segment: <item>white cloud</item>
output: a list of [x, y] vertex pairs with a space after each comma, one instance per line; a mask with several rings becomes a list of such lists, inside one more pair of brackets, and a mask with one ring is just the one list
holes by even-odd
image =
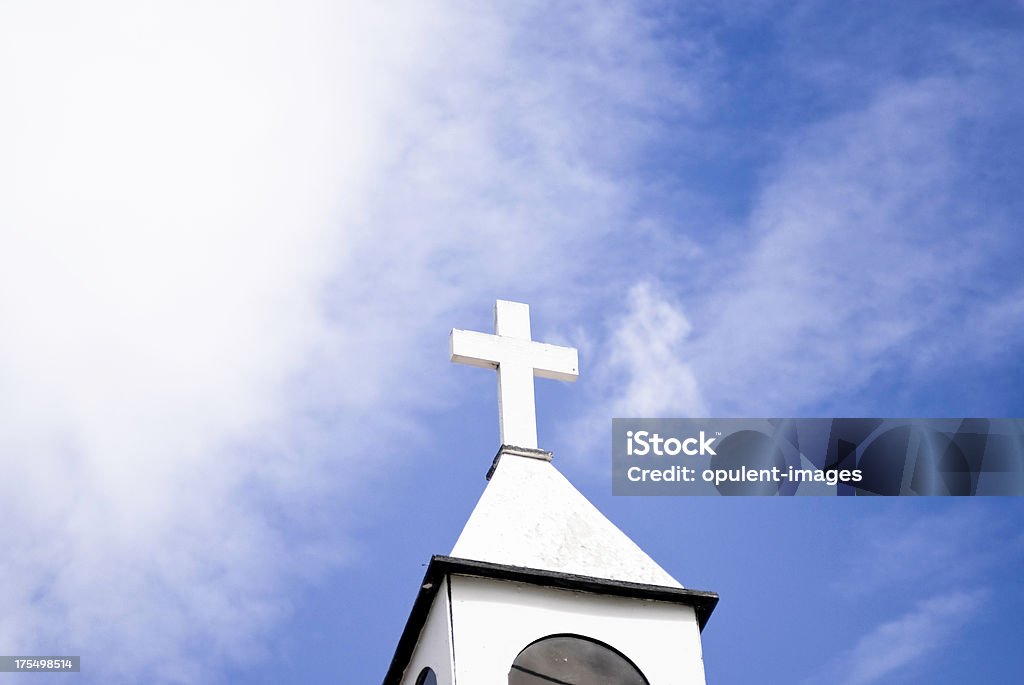
[[[837, 601], [837, 607], [862, 605], [868, 595], [893, 608], [894, 615], [865, 630], [851, 649], [838, 653], [823, 670], [804, 682], [858, 685], [890, 681], [897, 672], [929, 668], [929, 659], [940, 660], [947, 646], [961, 638], [976, 618], [988, 620], [991, 616], [981, 616], [1000, 576], [1015, 577], [1023, 550], [1013, 519], [998, 513], [1002, 510], [972, 500], [921, 515], [896, 506], [882, 515], [861, 517], [849, 531], [840, 573], [828, 593]], [[833, 628], [837, 644], [849, 644], [853, 639], [842, 634], [852, 632], [847, 622], [845, 629]]]
[[9, 523], [8, 550], [0, 564], [5, 591], [0, 612], [0, 643], [7, 652], [117, 653], [119, 658], [96, 663], [95, 677], [135, 678], [140, 672], [163, 673], [168, 681], [200, 681], [203, 664], [192, 646], [205, 643], [210, 659], [248, 657], [251, 642], [287, 607], [281, 587], [309, 564], [322, 567], [324, 552], [288, 539], [264, 507], [283, 496], [266, 471], [290, 484], [316, 482], [319, 454], [286, 463], [276, 451], [256, 448], [288, 423], [287, 385], [329, 331], [316, 295], [351, 246], [339, 219], [358, 208], [382, 115], [395, 99], [381, 87], [400, 79], [420, 41], [407, 27], [384, 35], [374, 47], [378, 64], [395, 63], [374, 78], [354, 58], [369, 47], [360, 33], [384, 27], [371, 13], [338, 13], [327, 4], [247, 6], [244, 12], [198, 4], [153, 7], [116, 3], [84, 6], [4, 5], [0, 28], [6, 52], [0, 74], [6, 105], [0, 113], [0, 178], [5, 189], [0, 215], [0, 447], [6, 475], [0, 488], [0, 517]]
[[[780, 160], [766, 172], [740, 241], [734, 232], [690, 246], [692, 254], [674, 265], [675, 275], [659, 296], [663, 306], [686, 312], [685, 334], [671, 325], [658, 327], [670, 344], [654, 348], [652, 364], [626, 354], [641, 355], [645, 342], [626, 340], [621, 330], [613, 335], [617, 384], [602, 392], [621, 398], [616, 407], [601, 407], [599, 412], [624, 410], [631, 415], [706, 412], [718, 415], [794, 415], [865, 386], [880, 370], [915, 359], [914, 349], [928, 350], [937, 328], [945, 335], [964, 305], [958, 286], [985, 271], [986, 261], [1013, 237], [993, 231], [992, 242], [965, 239], [966, 231], [992, 227], [967, 222], [984, 218], [970, 214], [959, 197], [955, 128], [977, 114], [983, 91], [970, 81], [936, 78], [882, 85], [867, 105], [810, 127], [783, 142]], [[625, 323], [640, 327], [636, 336], [648, 336], [651, 330], [633, 298]], [[1011, 331], [1014, 323], [1005, 319], [985, 325]], [[680, 374], [688, 376], [673, 393], [671, 386]], [[1009, 305], [992, 314], [1013, 314]], [[635, 343], [639, 347], [629, 354], [621, 350]], [[688, 292], [685, 298], [673, 294], [673, 290]]]
[[[717, 415], [794, 415], [855, 395], [882, 372], [896, 369], [930, 371], [936, 362], [983, 357], [993, 351], [981, 338], [1020, 343], [1020, 311], [1011, 297], [988, 303], [967, 284], [1019, 289], [1019, 278], [999, 265], [1016, 243], [1016, 234], [1004, 220], [972, 199], [974, 151], [963, 146], [962, 129], [985, 126], [990, 90], [981, 78], [933, 78], [883, 84], [868, 104], [799, 131], [784, 142], [780, 160], [765, 173], [746, 227], [704, 244], [693, 257], [677, 264], [667, 293], [685, 312], [694, 329], [684, 358], [701, 386], [705, 407]], [[660, 383], [660, 368], [654, 365], [635, 369], [648, 375], [627, 382], [639, 386]], [[965, 317], [985, 330], [963, 329]]]
[[928, 81], [885, 89], [869, 107], [818, 127], [793, 143], [772, 180], [764, 188], [751, 219], [751, 254], [738, 257], [738, 268], [724, 279], [701, 312], [710, 323], [696, 344], [698, 376], [715, 391], [714, 406], [729, 411], [740, 404], [757, 413], [790, 415], [832, 393], [837, 386], [846, 389], [864, 384], [892, 355], [946, 313], [943, 291], [972, 270], [974, 258], [958, 231], [938, 230], [951, 199], [953, 153], [947, 140], [963, 109], [965, 96], [954, 82]]
[[980, 590], [972, 592], [954, 592], [933, 597], [918, 603], [904, 614], [880, 625], [860, 639], [853, 648], [836, 659], [827, 672], [804, 683], [836, 683], [840, 685], [867, 685], [878, 682], [885, 682], [894, 673], [912, 666], [945, 648], [951, 640], [969, 625], [985, 602], [986, 593]]
[[629, 292], [627, 312], [613, 324], [607, 348], [602, 355], [602, 372], [614, 377], [623, 382], [611, 396], [605, 414], [612, 416], [630, 416], [651, 417], [676, 414], [698, 416], [705, 411], [699, 387], [687, 359], [686, 343], [692, 328], [684, 314], [650, 283], [644, 282], [634, 286]]
[[[646, 35], [650, 24], [628, 12], [584, 4], [552, 27], [545, 6], [511, 12], [414, 2], [377, 4], [310, 2], [226, 4], [6, 4], [0, 11], [0, 86], [6, 97], [0, 116], [0, 380], [0, 517], [10, 525], [0, 569], [0, 645], [6, 653], [52, 652], [93, 654], [132, 644], [92, 672], [100, 680], [210, 681], [218, 662], [245, 660], [261, 651], [261, 638], [288, 607], [289, 587], [345, 557], [343, 504], [351, 494], [341, 465], [370, 472], [354, 427], [369, 424], [395, 431], [416, 430], [411, 414], [436, 402], [417, 390], [444, 361], [444, 333], [457, 310], [485, 308], [496, 295], [570, 302], [572, 288], [595, 278], [586, 266], [601, 262], [601, 238], [618, 225], [630, 191], [609, 172], [644, 137], [647, 112], [632, 106], [674, 75]], [[680, 80], [668, 107], [700, 106], [689, 80]], [[326, 510], [338, 515], [329, 534], [315, 523]]]
[[[649, 282], [639, 282], [628, 291], [623, 312], [609, 319], [606, 324], [607, 331], [599, 343], [591, 341], [585, 336], [574, 336], [584, 341], [582, 364], [592, 359], [594, 364], [585, 383], [584, 400], [589, 405], [581, 418], [569, 424], [564, 439], [574, 445], [573, 454], [566, 455], [571, 459], [592, 456], [609, 429], [609, 420], [615, 417], [707, 416], [702, 393], [689, 362], [691, 325], [684, 313], [658, 286]], [[604, 468], [600, 462], [590, 459], [588, 464]]]
[[844, 573], [837, 580], [835, 591], [857, 596], [886, 592], [904, 595], [909, 591], [925, 594], [971, 583], [987, 576], [991, 569], [1017, 559], [1024, 549], [1019, 541], [1014, 541], [1013, 525], [989, 509], [971, 502], [971, 506], [952, 507], [927, 515], [911, 515], [902, 511], [891, 512], [884, 516], [863, 517], [853, 528], [850, 538], [850, 556], [843, 565]]
[[[902, 385], [909, 394], [940, 376], [961, 377], [990, 361], [1011, 358], [1024, 344], [1020, 294], [1024, 284], [1013, 260], [1020, 251], [1016, 163], [1012, 153], [1022, 101], [1011, 69], [1020, 47], [999, 31], [928, 17], [926, 29], [902, 38], [915, 9], [878, 21], [855, 15], [834, 23], [828, 3], [813, 3], [779, 16], [773, 27], [785, 45], [764, 69], [781, 77], [770, 98], [756, 87], [750, 95], [736, 89], [751, 85], [741, 74], [716, 96], [734, 100], [719, 103], [755, 120], [760, 96], [769, 98], [766, 123], [746, 130], [711, 128], [699, 150], [720, 149], [722, 159], [733, 160], [738, 147], [752, 166], [762, 159], [775, 160], [756, 169], [747, 217], [732, 217], [678, 191], [668, 211], [653, 221], [654, 232], [668, 224], [671, 245], [638, 235], [632, 247], [631, 273], [617, 272], [611, 287], [621, 291], [623, 280], [658, 279], [663, 285], [660, 297], [685, 314], [693, 329], [679, 362], [690, 366], [703, 395], [699, 404], [715, 415], [798, 415], [806, 413], [870, 412], [907, 398], [868, 392], [877, 384]], [[613, 391], [660, 383], [660, 368], [640, 366], [637, 379], [622, 375]], [[726, 193], [747, 193], [742, 178], [724, 184]], [[685, 170], [665, 185], [687, 178]]]
[[[976, 151], [964, 147], [962, 129], [990, 124], [985, 103], [993, 101], [991, 84], [981, 77], [937, 77], [878, 84], [873, 97], [864, 105], [805, 128], [780, 142], [780, 159], [765, 171], [746, 225], [713, 236], [713, 225], [703, 235], [681, 240], [687, 252], [651, 271], [659, 255], [633, 265], [661, 277], [663, 285], [657, 298], [686, 320], [685, 334], [663, 326], [668, 346], [654, 346], [657, 363], [628, 358], [650, 342], [626, 339], [621, 331], [611, 335], [614, 363], [602, 349], [604, 372], [601, 393], [618, 399], [596, 403], [595, 414], [622, 411], [632, 414], [796, 415], [845, 401], [846, 411], [857, 411], [849, 402], [884, 372], [932, 374], [937, 366], [994, 357], [1021, 343], [1020, 278], [1003, 262], [1018, 241], [1015, 229], [1000, 215], [974, 200]], [[638, 327], [637, 337], [651, 333], [633, 298], [621, 322]], [[621, 350], [634, 343], [641, 347], [629, 354]]]

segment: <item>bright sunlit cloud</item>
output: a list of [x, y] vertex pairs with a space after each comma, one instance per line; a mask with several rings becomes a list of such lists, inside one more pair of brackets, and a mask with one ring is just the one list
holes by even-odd
[[[380, 466], [358, 459], [367, 425], [399, 432], [419, 430], [414, 414], [439, 402], [419, 391], [430, 368], [419, 340], [442, 334], [459, 308], [484, 308], [495, 295], [537, 296], [586, 279], [605, 235], [627, 205], [628, 193], [608, 172], [645, 134], [619, 122], [641, 123], [631, 108], [670, 72], [655, 44], [621, 60], [617, 49], [643, 42], [651, 26], [629, 10], [588, 7], [537, 34], [531, 9], [498, 12], [439, 3], [262, 3], [238, 5], [7, 4], [0, 13], [0, 85], [6, 96], [0, 115], [0, 322], [0, 447], [8, 476], [0, 486], [0, 517], [19, 522], [0, 567], [0, 644], [6, 653], [58, 651], [91, 654], [131, 642], [132, 651], [95, 669], [97, 677], [205, 682], [219, 663], [243, 663], [263, 653], [262, 638], [288, 611], [291, 591], [347, 557], [345, 499], [354, 473], [369, 475]], [[578, 35], [573, 52], [545, 47], [544, 33]], [[681, 80], [672, 107], [696, 107], [696, 90]], [[601, 116], [579, 122], [577, 111], [599, 101]]]

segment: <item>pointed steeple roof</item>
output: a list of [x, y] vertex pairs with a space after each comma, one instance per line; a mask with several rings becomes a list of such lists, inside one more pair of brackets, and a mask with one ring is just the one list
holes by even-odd
[[678, 588], [682, 586], [596, 508], [550, 463], [550, 453], [504, 447], [498, 456], [488, 484], [452, 550], [453, 557], [597, 578]]

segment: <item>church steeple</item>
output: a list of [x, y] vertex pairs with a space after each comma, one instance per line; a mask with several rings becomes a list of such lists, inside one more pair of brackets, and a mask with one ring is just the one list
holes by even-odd
[[456, 557], [606, 579], [675, 587], [682, 586], [656, 563], [585, 498], [549, 461], [550, 453], [531, 455], [521, 450], [503, 448], [498, 455], [487, 486], [450, 554]]
[[433, 556], [383, 685], [704, 685], [700, 634], [718, 599], [716, 594], [685, 589], [592, 505], [551, 463], [552, 454], [537, 448], [533, 376], [575, 381], [578, 370], [577, 350], [531, 341], [528, 305], [500, 300], [495, 307], [496, 335], [453, 330], [450, 338], [451, 360], [498, 370], [501, 445], [488, 476], [489, 482], [449, 556]]

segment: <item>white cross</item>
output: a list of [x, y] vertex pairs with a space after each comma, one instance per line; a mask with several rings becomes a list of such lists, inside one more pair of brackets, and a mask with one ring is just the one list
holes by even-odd
[[578, 353], [576, 349], [532, 341], [528, 304], [499, 300], [495, 304], [495, 335], [455, 329], [450, 334], [450, 361], [479, 367], [497, 369], [498, 380], [500, 437], [502, 445], [538, 449], [533, 376], [571, 382], [578, 378]]

